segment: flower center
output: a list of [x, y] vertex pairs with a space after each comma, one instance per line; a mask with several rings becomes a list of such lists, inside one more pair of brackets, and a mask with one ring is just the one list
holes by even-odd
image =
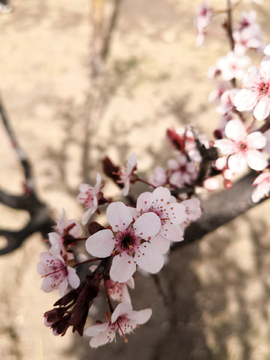
[[126, 234], [126, 236], [125, 234], [121, 241], [121, 244], [122, 248], [126, 249], [130, 249], [130, 247], [133, 247], [133, 239], [131, 235], [130, 234]]
[[264, 82], [261, 82], [259, 86], [259, 90], [260, 94], [267, 94], [269, 90], [269, 84]]

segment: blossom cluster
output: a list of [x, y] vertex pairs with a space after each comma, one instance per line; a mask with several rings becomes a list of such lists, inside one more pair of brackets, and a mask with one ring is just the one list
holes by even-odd
[[[158, 163], [148, 180], [140, 178], [137, 172], [137, 159], [135, 153], [131, 154], [125, 166], [117, 166], [107, 157], [102, 161], [103, 171], [118, 187], [118, 193], [112, 197], [105, 196], [103, 190], [105, 184], [100, 173], [96, 173], [96, 182], [93, 186], [89, 184], [80, 184], [77, 200], [86, 209], [82, 219], [84, 230], [76, 220], [71, 220], [66, 223], [64, 210], [54, 229], [48, 236], [50, 250], [41, 254], [37, 269], [43, 280], [41, 287], [46, 293], [58, 288], [61, 298], [55, 304], [55, 308], [45, 313], [45, 325], [52, 328], [54, 335], [64, 335], [69, 327], [80, 334], [84, 334], [91, 337], [90, 346], [96, 347], [112, 341], [119, 335], [127, 342], [126, 334], [132, 333], [137, 326], [145, 323], [150, 319], [152, 312], [150, 308], [137, 311], [133, 310], [129, 288], [135, 289], [135, 272], [155, 274], [161, 270], [173, 244], [184, 240], [186, 228], [203, 214], [198, 193], [217, 190], [220, 178], [224, 178], [224, 186], [228, 189], [232, 187], [234, 174], [242, 173], [249, 168], [254, 171], [254, 190], [252, 196], [253, 202], [258, 202], [270, 193], [270, 168], [267, 156], [270, 152], [270, 44], [264, 50], [264, 56], [259, 67], [253, 66], [247, 69], [251, 59], [245, 54], [248, 49], [260, 51], [264, 46], [256, 20], [256, 13], [252, 12], [242, 12], [240, 21], [229, 37], [232, 42], [232, 50], [226, 55], [217, 60], [216, 64], [209, 69], [208, 76], [213, 79], [221, 78], [217, 83], [217, 87], [209, 96], [209, 101], [217, 103], [216, 110], [220, 117], [213, 134], [215, 140], [210, 140], [191, 126], [177, 129], [171, 128], [167, 129], [167, 139], [176, 155], [168, 159], [166, 168]], [[84, 329], [90, 308], [103, 287], [105, 291], [108, 307], [105, 316], [106, 322], [99, 321]], [[213, 13], [207, 1], [203, 2], [195, 22], [198, 31], [197, 46], [202, 43]], [[89, 273], [82, 282], [76, 272], [75, 267], [94, 262], [99, 263], [89, 267]], [[81, 262], [74, 254], [74, 247], [80, 240], [85, 242], [85, 253]], [[138, 181], [149, 187], [135, 199], [132, 193], [132, 187]], [[104, 209], [101, 205], [106, 206], [106, 224], [102, 225], [95, 220]], [[237, 80], [241, 81], [242, 89], [237, 88]], [[258, 128], [257, 121], [263, 124]], [[68, 291], [69, 284], [72, 289]], [[229, 23], [224, 27], [229, 28]]]
[[[194, 197], [194, 186], [193, 181], [198, 175], [192, 162], [188, 167], [187, 160], [187, 153], [183, 152], [178, 156], [186, 159], [185, 163], [178, 163], [183, 167], [192, 168], [192, 182], [184, 171], [180, 172], [175, 167], [169, 171], [169, 178], [177, 175], [179, 182], [173, 185], [174, 181], [164, 182], [170, 187], [156, 186], [138, 177], [135, 173], [137, 166], [137, 162], [135, 152], [130, 156], [125, 166], [114, 166], [108, 157], [103, 162], [104, 171], [120, 188], [115, 200], [104, 196], [101, 190], [104, 186], [101, 175], [97, 173], [95, 186], [81, 183], [77, 200], [86, 209], [82, 219], [82, 224], [87, 226], [87, 234], [83, 238], [83, 229], [77, 221], [72, 220], [65, 224], [65, 215], [64, 211], [53, 232], [48, 235], [51, 246], [49, 253], [42, 253], [37, 267], [39, 272], [43, 277], [41, 289], [47, 292], [58, 289], [62, 298], [54, 305], [58, 307], [44, 313], [45, 325], [52, 328], [54, 335], [64, 335], [69, 327], [73, 327], [73, 331], [91, 336], [90, 346], [96, 347], [112, 341], [118, 333], [126, 341], [126, 334], [132, 332], [138, 324], [142, 324], [149, 320], [152, 313], [151, 309], [134, 311], [131, 304], [131, 298], [127, 287], [135, 288], [134, 274], [138, 270], [152, 274], [159, 272], [163, 266], [165, 257], [170, 250], [171, 244], [183, 240], [184, 232], [187, 226], [201, 216], [202, 211], [199, 198]], [[84, 330], [89, 308], [100, 292], [100, 287], [104, 287], [110, 310], [105, 312], [106, 322], [98, 322]], [[117, 199], [118, 196], [130, 196], [131, 186], [137, 181], [142, 181], [155, 190], [141, 193], [136, 202], [127, 205]], [[75, 260], [73, 248], [77, 241], [85, 241], [85, 247], [89, 257], [81, 263]], [[99, 262], [99, 265], [90, 265], [90, 274], [82, 283], [76, 274], [75, 267], [90, 262]], [[106, 216], [108, 224], [106, 228], [91, 219], [94, 214], [100, 214], [100, 205], [107, 205]], [[176, 196], [172, 196], [172, 191], [178, 188], [178, 186], [191, 186], [188, 190], [192, 194], [186, 194], [185, 201]], [[195, 151], [194, 144], [189, 143], [188, 151]], [[68, 293], [68, 284], [74, 289]], [[112, 301], [116, 301], [118, 304], [115, 308]]]

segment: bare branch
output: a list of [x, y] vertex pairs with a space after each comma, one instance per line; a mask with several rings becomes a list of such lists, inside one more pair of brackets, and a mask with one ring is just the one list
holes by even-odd
[[197, 240], [199, 240], [205, 235], [212, 232], [221, 226], [226, 224], [240, 215], [257, 205], [257, 203], [253, 203], [251, 196], [254, 189], [251, 185], [257, 173], [253, 171], [248, 174], [235, 183], [231, 189], [222, 191], [216, 194], [214, 194], [202, 204], [203, 210], [203, 214], [200, 219], [190, 224], [190, 226], [186, 229], [183, 242], [173, 244], [172, 250], [175, 250], [181, 247], [189, 244]]
[[54, 222], [50, 216], [45, 206], [39, 208], [31, 218], [27, 225], [22, 229], [18, 231], [11, 231], [4, 229], [0, 229], [0, 235], [6, 238], [8, 243], [5, 248], [0, 249], [0, 256], [5, 255], [15, 250], [20, 247], [25, 240], [30, 236], [36, 232], [40, 232], [43, 238], [47, 238], [47, 234], [51, 231], [54, 224]]

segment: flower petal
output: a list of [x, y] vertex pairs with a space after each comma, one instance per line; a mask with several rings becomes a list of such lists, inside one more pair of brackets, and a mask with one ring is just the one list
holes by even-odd
[[268, 117], [270, 113], [270, 98], [269, 98], [265, 96], [264, 97], [260, 99], [260, 100], [257, 104], [254, 110], [254, 117], [259, 121], [261, 121]]
[[235, 120], [230, 120], [226, 126], [225, 131], [226, 136], [231, 139], [235, 141], [239, 141], [244, 139], [246, 135], [246, 130], [244, 125], [243, 122], [238, 119], [233, 119]]
[[245, 171], [247, 167], [247, 161], [245, 156], [240, 153], [236, 154], [229, 157], [228, 162], [228, 166], [231, 171], [235, 173], [239, 173]]
[[169, 250], [170, 246], [170, 241], [162, 236], [163, 235], [158, 234], [157, 236], [152, 237], [151, 242], [151, 244], [155, 246], [160, 252], [162, 254], [164, 254]]
[[60, 231], [64, 230], [65, 226], [65, 211], [66, 210], [62, 209], [62, 213], [60, 219], [58, 221], [56, 227], [57, 225], [57, 227]]
[[[183, 232], [179, 225], [175, 224], [173, 225], [169, 223], [166, 223], [162, 228], [160, 233], [166, 239], [170, 241], [177, 242], [183, 240]], [[186, 217], [187, 219], [187, 216]]]
[[96, 210], [96, 208], [94, 207], [89, 207], [91, 208], [87, 209], [82, 218], [82, 224], [85, 226], [88, 222], [91, 216]]
[[128, 302], [122, 302], [116, 307], [112, 315], [111, 319], [111, 323], [114, 323], [118, 318], [119, 317], [125, 314], [129, 314], [132, 310], [132, 305]]
[[103, 258], [109, 256], [112, 252], [115, 246], [115, 239], [111, 230], [107, 229], [105, 229], [97, 232], [89, 237], [85, 243], [86, 249], [91, 255]]
[[141, 268], [146, 271], [152, 273], [157, 273], [162, 267], [164, 263], [164, 259], [162, 255], [158, 250], [156, 247], [149, 243], [145, 242], [140, 247], [140, 254], [135, 254], [134, 259]]
[[68, 273], [68, 281], [72, 288], [77, 288], [80, 284], [80, 280], [78, 275], [77, 274], [75, 269], [69, 266], [67, 267]]
[[247, 144], [251, 147], [256, 149], [260, 149], [264, 148], [267, 142], [267, 138], [259, 131], [257, 131], [250, 134], [246, 137]]
[[239, 91], [239, 93], [235, 96], [234, 100], [234, 104], [236, 107], [238, 111], [248, 111], [253, 109], [257, 102], [258, 98], [258, 96], [256, 92], [251, 91], [248, 89], [243, 89]]
[[149, 213], [145, 213], [138, 218], [135, 222], [133, 226], [134, 228], [135, 234], [143, 239], [147, 240], [153, 236], [157, 235], [157, 234], [160, 230], [161, 226], [161, 222], [159, 217], [153, 212], [147, 212]]
[[84, 335], [91, 336], [95, 336], [99, 334], [107, 329], [109, 325], [109, 322], [105, 322], [107, 323], [97, 324], [96, 324], [85, 329], [84, 331]]
[[137, 205], [136, 207], [138, 211], [142, 211], [143, 212], [148, 211], [152, 204], [152, 193], [148, 192], [141, 193], [137, 200]]
[[106, 215], [109, 223], [112, 227], [113, 231], [122, 231], [126, 229], [132, 221], [133, 219], [131, 213], [129, 209], [124, 203], [120, 202], [114, 202], [109, 205], [106, 212]]
[[137, 324], [143, 324], [147, 322], [151, 316], [152, 314], [152, 309], [148, 308], [140, 311], [133, 311], [127, 315], [128, 319], [129, 319], [133, 322]]
[[110, 277], [111, 277], [113, 281], [117, 281], [123, 283], [129, 280], [132, 276], [136, 270], [136, 263], [135, 263], [133, 258], [124, 252], [119, 255], [118, 255], [113, 258], [112, 265], [110, 271]]
[[261, 170], [265, 169], [268, 164], [267, 160], [266, 159], [262, 153], [256, 150], [248, 150], [247, 155], [247, 162], [250, 167], [251, 168], [257, 171], [261, 171]]
[[230, 154], [234, 153], [235, 149], [235, 145], [233, 141], [228, 139], [223, 139], [219, 140], [216, 140], [215, 145], [215, 147], [219, 148], [222, 154], [226, 155], [230, 155]]

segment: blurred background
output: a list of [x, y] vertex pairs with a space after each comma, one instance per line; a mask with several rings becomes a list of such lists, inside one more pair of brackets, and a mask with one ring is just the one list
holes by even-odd
[[[91, 44], [93, 37], [93, 8], [90, 0], [11, 0], [13, 11], [8, 14], [0, 13], [0, 90], [19, 142], [31, 161], [39, 195], [48, 205], [56, 220], [65, 208], [68, 219], [74, 218], [80, 221], [83, 212], [76, 200], [79, 184], [85, 180], [94, 185], [97, 171], [101, 171], [100, 160], [108, 154], [115, 163], [124, 164], [132, 152], [136, 151], [139, 173], [144, 176], [151, 175], [155, 166], [166, 164], [167, 159], [176, 155], [166, 142], [165, 131], [170, 126], [179, 127], [192, 123], [211, 138], [219, 116], [207, 99], [215, 84], [206, 78], [207, 69], [229, 50], [229, 44], [220, 25], [226, 17], [222, 14], [214, 17], [204, 46], [196, 49], [194, 21], [200, 1], [194, 0], [123, 0], [119, 3], [118, 16], [111, 39], [105, 75], [100, 79], [90, 80], [90, 67], [93, 51]], [[198, 360], [207, 359], [230, 360], [270, 360], [270, 254], [269, 203], [266, 202], [197, 243], [174, 252], [160, 274], [160, 283], [168, 299], [165, 304], [152, 278], [137, 274], [136, 290], [131, 290], [134, 309], [153, 308], [153, 315], [149, 322], [130, 336], [128, 345], [120, 339], [115, 343], [94, 350], [89, 347], [89, 337], [81, 338], [70, 331], [62, 338], [56, 338], [43, 324], [43, 313], [50, 309], [59, 296], [57, 292], [46, 294], [40, 290], [41, 279], [36, 270], [40, 252], [47, 249], [40, 235], [34, 234], [16, 251], [0, 258], [0, 360], [53, 360], [120, 359], [161, 360], [165, 359]], [[0, 129], [0, 188], [12, 193], [21, 194], [24, 180], [22, 171], [1, 122]], [[256, 10], [264, 42], [270, 44], [270, 1], [245, 1], [240, 3], [233, 15], [234, 22], [238, 21], [242, 10]], [[0, 226], [14, 230], [22, 228], [28, 221], [28, 213], [0, 205]], [[114, 0], [106, 0], [104, 11], [105, 19], [113, 12]], [[217, 10], [226, 10], [226, 1], [211, 0], [210, 5]], [[108, 181], [105, 192], [112, 195], [117, 193], [117, 188]], [[259, 65], [262, 56], [252, 54], [253, 65]], [[5, 239], [0, 238], [0, 247], [5, 246]], [[97, 311], [98, 303], [91, 311]]]

